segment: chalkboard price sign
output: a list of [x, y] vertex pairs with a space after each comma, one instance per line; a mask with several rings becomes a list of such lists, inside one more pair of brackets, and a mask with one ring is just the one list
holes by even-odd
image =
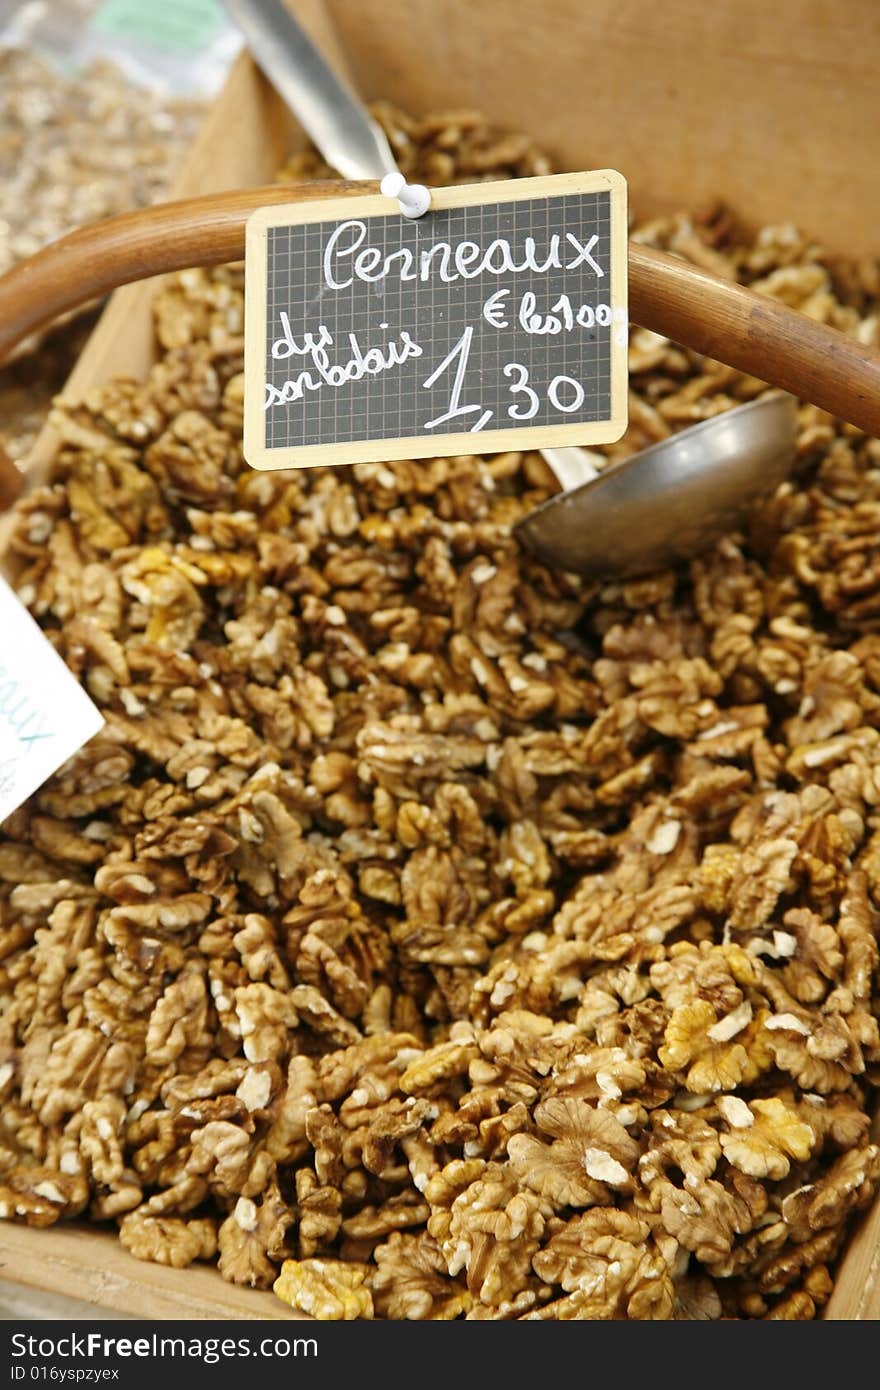
[[261, 209], [248, 221], [246, 254], [245, 455], [252, 467], [267, 469], [606, 442], [618, 439], [626, 427], [627, 365], [626, 193], [624, 179], [612, 170], [432, 190], [432, 208], [418, 220], [403, 217], [395, 200], [380, 195], [337, 199]]

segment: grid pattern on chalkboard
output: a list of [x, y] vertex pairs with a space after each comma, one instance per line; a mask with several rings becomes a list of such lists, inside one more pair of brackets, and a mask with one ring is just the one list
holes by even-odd
[[[546, 314], [564, 293], [575, 310], [611, 303], [611, 195], [601, 191], [433, 211], [413, 222], [395, 214], [364, 219], [367, 231], [358, 248], [377, 247], [383, 258], [406, 247], [419, 267], [421, 254], [443, 242], [473, 241], [485, 251], [496, 238], [509, 241], [516, 264], [522, 263], [526, 236], [534, 239], [537, 262], [543, 265], [554, 236], [559, 236], [563, 268], [540, 273], [503, 271], [445, 283], [438, 274], [438, 256], [431, 257], [433, 272], [425, 281], [400, 279], [401, 258], [392, 258], [388, 275], [372, 284], [355, 277], [347, 288], [333, 290], [324, 281], [322, 256], [338, 221], [277, 226], [268, 228], [267, 338], [266, 381], [280, 390], [288, 382], [299, 383], [298, 397], [265, 411], [265, 445], [271, 449], [466, 432], [482, 419], [484, 431], [599, 421], [611, 416], [612, 325], [579, 328], [553, 336], [530, 334], [519, 325], [518, 312], [524, 293], [534, 293], [537, 313]], [[400, 340], [404, 329], [422, 349], [422, 356], [338, 386], [327, 382], [308, 353], [273, 358], [272, 345], [283, 337], [281, 313], [285, 313], [298, 348], [323, 325], [332, 338], [325, 365], [344, 365], [358, 355]], [[459, 405], [473, 409], [429, 430], [426, 424], [449, 410], [459, 353], [429, 389], [424, 385], [469, 329], [473, 330]], [[601, 279], [587, 263], [566, 270], [565, 261], [577, 259], [568, 232], [583, 244], [596, 234], [592, 255], [605, 272]], [[503, 302], [508, 328], [489, 325], [482, 313], [486, 298], [500, 289], [509, 290]], [[351, 278], [354, 255], [336, 257], [336, 279]], [[576, 410], [559, 409], [578, 400], [576, 388], [565, 380], [550, 388], [559, 376], [580, 384], [584, 398]], [[527, 421], [519, 417], [532, 408], [539, 405]]]

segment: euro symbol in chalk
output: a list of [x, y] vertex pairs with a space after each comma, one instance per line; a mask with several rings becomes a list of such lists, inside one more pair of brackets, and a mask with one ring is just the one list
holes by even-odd
[[502, 329], [509, 327], [508, 319], [504, 318], [505, 308], [502, 301], [509, 293], [509, 288], [501, 288], [491, 295], [484, 304], [482, 313], [487, 322], [495, 328]]

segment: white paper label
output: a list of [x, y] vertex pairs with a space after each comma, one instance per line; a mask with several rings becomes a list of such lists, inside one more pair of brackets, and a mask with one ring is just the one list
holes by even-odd
[[8, 584], [0, 577], [0, 824], [104, 725], [103, 718]]

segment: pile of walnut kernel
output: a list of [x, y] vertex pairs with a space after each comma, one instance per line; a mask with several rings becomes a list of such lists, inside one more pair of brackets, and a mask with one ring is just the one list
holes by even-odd
[[[880, 1178], [868, 1124], [880, 1047], [874, 1003], [880, 864], [880, 444], [802, 407], [798, 476], [756, 512], [748, 537], [733, 537], [686, 569], [598, 587], [546, 570], [516, 547], [510, 525], [555, 486], [536, 453], [256, 474], [241, 462], [242, 272], [233, 268], [176, 275], [155, 304], [161, 358], [144, 385], [120, 380], [56, 415], [64, 440], [54, 480], [18, 507], [20, 593], [107, 718], [106, 729], [7, 822], [0, 850], [0, 1214], [40, 1226], [77, 1215], [116, 1223], [129, 1251], [171, 1265], [215, 1259], [227, 1280], [276, 1289], [295, 1309], [324, 1318], [812, 1318], [828, 1299], [834, 1258]], [[654, 223], [635, 234], [876, 342], [877, 268], [835, 269], [791, 227], [747, 237], [721, 212]], [[631, 429], [611, 458], [762, 392], [762, 385], [643, 331], [633, 332]], [[523, 137], [496, 138], [471, 114], [416, 123], [383, 109], [404, 169], [437, 181], [545, 171], [546, 163]], [[288, 173], [320, 170], [313, 157]]]

